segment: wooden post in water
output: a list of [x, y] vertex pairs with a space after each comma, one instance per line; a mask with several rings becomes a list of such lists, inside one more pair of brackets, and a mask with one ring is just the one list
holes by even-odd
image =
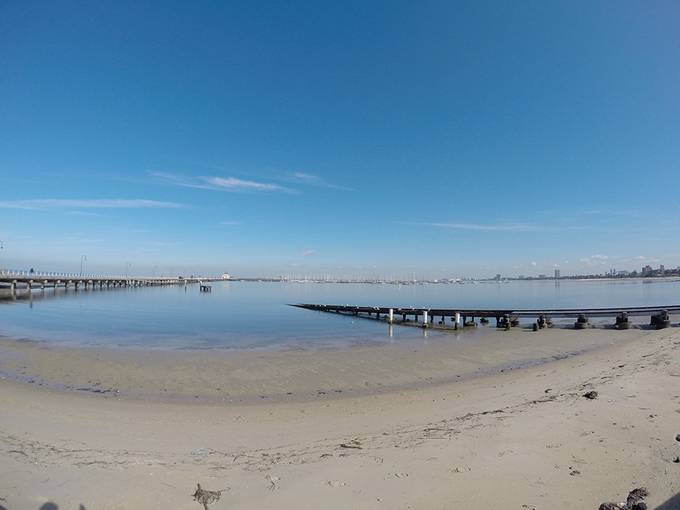
[[391, 324], [393, 323], [394, 317], [394, 312], [393, 308], [390, 308], [388, 312], [388, 323]]
[[427, 310], [423, 310], [423, 327], [426, 328], [428, 327], [428, 312]]
[[461, 317], [459, 312], [455, 312], [455, 328], [456, 330], [459, 328]]

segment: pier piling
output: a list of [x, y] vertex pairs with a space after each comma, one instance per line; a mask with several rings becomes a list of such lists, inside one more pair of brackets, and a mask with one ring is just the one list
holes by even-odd
[[576, 329], [586, 329], [590, 326], [588, 318], [583, 314], [579, 314], [576, 321], [574, 325]]

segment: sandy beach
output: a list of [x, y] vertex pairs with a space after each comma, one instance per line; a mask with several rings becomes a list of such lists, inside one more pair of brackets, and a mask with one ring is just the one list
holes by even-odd
[[[603, 501], [623, 501], [630, 489], [642, 486], [649, 488], [648, 508], [664, 510], [680, 507], [680, 441], [680, 329], [656, 331], [554, 330], [534, 334], [519, 330], [508, 334], [507, 350], [483, 355], [473, 349], [452, 351], [444, 345], [379, 347], [323, 351], [216, 355], [208, 353], [135, 353], [89, 349], [54, 348], [30, 342], [2, 341], [0, 408], [0, 506], [9, 510], [36, 510], [49, 501], [63, 509], [202, 508], [190, 498], [199, 482], [205, 490], [225, 490], [211, 509], [376, 509], [551, 509], [596, 509]], [[599, 394], [593, 401], [581, 396], [592, 389]], [[524, 366], [529, 358], [545, 362]]]

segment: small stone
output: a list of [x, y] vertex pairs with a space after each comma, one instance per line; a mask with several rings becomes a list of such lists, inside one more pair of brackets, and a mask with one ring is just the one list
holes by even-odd
[[583, 396], [584, 397], [588, 399], [593, 400], [598, 398], [598, 392], [593, 390], [593, 391], [586, 392]]
[[675, 436], [675, 440], [679, 442], [680, 442], [680, 434], [678, 434]]

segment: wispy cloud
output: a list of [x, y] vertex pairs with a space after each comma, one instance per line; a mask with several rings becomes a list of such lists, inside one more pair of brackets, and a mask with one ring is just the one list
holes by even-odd
[[641, 255], [639, 255], [632, 258], [633, 262], [650, 263], [656, 263], [660, 262], [661, 259], [658, 257], [653, 257]]
[[308, 249], [303, 252], [303, 257], [308, 257], [313, 255], [316, 254], [316, 250], [312, 249]]
[[236, 226], [241, 224], [241, 221], [227, 220], [225, 221], [220, 222], [221, 225], [230, 226]]
[[607, 264], [609, 260], [609, 256], [601, 254], [595, 254], [588, 257], [584, 257], [579, 259], [579, 263], [580, 262], [589, 266], [598, 265], [603, 265]]
[[233, 177], [207, 176], [189, 177], [163, 172], [150, 172], [151, 176], [158, 178], [175, 185], [192, 188], [212, 190], [216, 191], [239, 192], [294, 192], [296, 191], [285, 187], [274, 183], [266, 182], [261, 182]]
[[283, 191], [286, 189], [276, 184], [259, 182], [249, 180], [245, 180], [232, 177], [200, 177], [209, 185], [220, 189], [224, 189], [234, 191], [244, 190], [255, 191]]
[[100, 213], [88, 211], [78, 210], [71, 210], [73, 211], [68, 211], [67, 214], [76, 216], [89, 217], [99, 217], [103, 216]]
[[348, 191], [355, 191], [352, 188], [336, 184], [329, 182], [320, 176], [313, 174], [302, 172], [295, 172], [289, 175], [288, 180], [300, 184], [309, 186], [325, 188]]
[[11, 209], [38, 210], [65, 209], [103, 209], [107, 208], [118, 209], [153, 208], [179, 208], [184, 206], [177, 203], [143, 199], [36, 199], [34, 200], [22, 200], [0, 201], [0, 208]]
[[429, 226], [439, 228], [459, 230], [484, 231], [497, 231], [520, 232], [525, 232], [541, 230], [541, 226], [518, 223], [493, 223], [489, 224], [469, 223], [418, 223], [421, 225]]

